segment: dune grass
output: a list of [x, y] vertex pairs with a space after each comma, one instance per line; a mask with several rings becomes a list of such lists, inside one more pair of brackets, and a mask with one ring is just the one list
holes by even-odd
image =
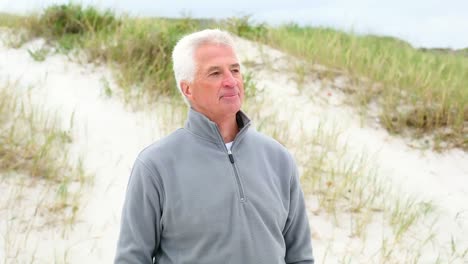
[[[83, 164], [79, 161], [74, 165], [69, 154], [69, 147], [73, 139], [69, 130], [63, 130], [58, 121], [51, 113], [44, 112], [40, 107], [32, 105], [31, 101], [20, 96], [13, 89], [14, 84], [0, 86], [0, 172], [3, 178], [9, 175], [18, 173], [32, 177], [29, 181], [33, 184], [38, 183], [54, 186], [56, 196], [53, 202], [46, 206], [53, 215], [66, 222], [73, 223], [79, 206], [75, 201], [75, 194], [86, 184], [90, 183], [92, 179], [84, 173]], [[73, 192], [69, 191], [70, 184], [77, 184], [80, 188], [74, 188]]]
[[403, 133], [410, 132], [413, 136], [434, 135], [435, 148], [457, 147], [468, 150], [468, 58], [464, 52], [433, 52], [415, 49], [405, 42], [391, 37], [361, 36], [326, 28], [301, 27], [293, 24], [276, 27], [267, 27], [263, 25], [252, 25], [247, 18], [235, 20], [231, 27], [242, 36], [261, 42], [289, 53], [310, 63], [324, 65], [330, 69], [328, 78], [333, 78], [339, 75], [345, 75], [352, 78], [348, 91], [355, 96], [355, 104], [367, 106], [371, 102], [377, 102], [380, 107], [379, 115], [383, 125], [392, 133]]
[[22, 26], [21, 22], [22, 18], [20, 16], [7, 13], [0, 12], [0, 25], [4, 27], [11, 28], [21, 28]]
[[[124, 16], [118, 17], [110, 11], [103, 11], [79, 5], [67, 4], [48, 7], [42, 13], [25, 17], [3, 15], [0, 21], [1, 26], [26, 29], [27, 34], [20, 41], [26, 41], [39, 36], [55, 43], [60, 51], [67, 53], [79, 49], [85, 52], [88, 62], [106, 63], [113, 67], [127, 100], [132, 97], [152, 102], [159, 96], [167, 96], [176, 101], [180, 99], [175, 88], [170, 55], [176, 40], [186, 33], [207, 27], [222, 27], [238, 35], [259, 41], [287, 52], [313, 64], [325, 65], [330, 71], [323, 71], [318, 78], [334, 78], [341, 74], [351, 78], [346, 91], [355, 96], [354, 103], [363, 110], [372, 102], [377, 102], [380, 121], [390, 132], [419, 137], [431, 135], [436, 149], [456, 147], [468, 150], [468, 57], [460, 53], [431, 52], [415, 49], [403, 41], [387, 37], [359, 36], [325, 28], [300, 27], [293, 24], [276, 27], [269, 27], [263, 24], [255, 25], [249, 21], [249, 16], [219, 21], [189, 19], [130, 18]], [[312, 74], [311, 69], [297, 67], [298, 75], [304, 77]]]
[[0, 25], [25, 29], [26, 33], [16, 46], [27, 41], [40, 37], [45, 39], [59, 51], [66, 54], [84, 52], [84, 56], [76, 55], [87, 62], [101, 63], [106, 64], [113, 68], [120, 87], [122, 88], [127, 102], [144, 100], [150, 102], [161, 96], [169, 97], [176, 101], [182, 101], [174, 85], [175, 81], [173, 76], [171, 55], [173, 46], [182, 35], [201, 27], [203, 20], [183, 19], [133, 19], [122, 16], [118, 17], [110, 11], [102, 11], [95, 8], [72, 4], [54, 5], [47, 8], [42, 13], [21, 17], [9, 16], [0, 21]]
[[[57, 224], [67, 227], [73, 225], [80, 207], [81, 192], [86, 185], [92, 182], [92, 178], [84, 172], [83, 164], [79, 161], [73, 162], [69, 149], [70, 144], [73, 140], [69, 129], [64, 130], [52, 113], [45, 112], [41, 107], [32, 104], [26, 96], [15, 91], [15, 84], [1, 84], [0, 90], [0, 187], [3, 198], [0, 203], [0, 213], [7, 226], [6, 233], [0, 234], [3, 241], [5, 264], [21, 252], [21, 248], [32, 230], [39, 230], [48, 226]], [[19, 237], [26, 239], [22, 243]]]
[[[225, 26], [235, 29], [230, 21], [216, 22], [209, 20], [200, 20], [188, 18], [178, 19], [140, 18], [136, 19], [123, 16], [118, 17], [109, 10], [99, 10], [93, 7], [85, 7], [73, 4], [50, 6], [40, 13], [23, 17], [10, 15], [4, 17], [0, 21], [0, 26], [25, 29], [26, 33], [21, 39], [15, 41], [15, 46], [19, 46], [27, 41], [40, 37], [45, 39], [61, 53], [85, 52], [85, 62], [103, 63], [112, 67], [127, 102], [137, 105], [143, 100], [150, 103], [161, 97], [170, 98], [174, 103], [183, 104], [178, 92], [175, 87], [175, 81], [172, 70], [172, 50], [178, 39], [185, 34], [207, 27], [214, 27]], [[38, 61], [44, 60], [47, 54], [34, 52], [30, 55]], [[241, 32], [247, 35], [248, 26]], [[251, 32], [252, 37], [260, 33]]]

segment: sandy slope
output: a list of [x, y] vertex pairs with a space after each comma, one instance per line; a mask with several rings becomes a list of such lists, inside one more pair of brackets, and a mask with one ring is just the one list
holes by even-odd
[[[161, 136], [160, 121], [162, 110], [139, 112], [129, 111], [117, 97], [107, 98], [103, 92], [103, 78], [109, 82], [111, 88], [116, 89], [110, 73], [106, 68], [73, 63], [61, 55], [48, 56], [44, 62], [35, 62], [27, 52], [27, 48], [36, 48], [42, 45], [39, 40], [17, 50], [0, 45], [0, 83], [18, 80], [18, 89], [30, 89], [34, 101], [45, 105], [67, 123], [74, 113], [73, 135], [74, 139], [73, 152], [83, 157], [86, 170], [95, 175], [95, 184], [87, 189], [75, 227], [61, 235], [63, 227], [59, 226], [32, 230], [27, 236], [21, 232], [20, 226], [8, 221], [19, 208], [0, 209], [0, 233], [5, 234], [10, 228], [18, 228], [16, 236], [23, 237], [19, 259], [7, 261], [22, 263], [30, 260], [33, 253], [37, 263], [49, 263], [53, 260], [70, 263], [110, 263], [113, 257], [119, 225], [120, 212], [128, 176], [135, 157], [142, 148]], [[341, 104], [344, 96], [334, 87], [315, 81], [305, 84], [309, 95], [300, 94], [287, 73], [288, 61], [280, 52], [264, 48], [265, 57], [251, 42], [239, 40], [241, 58], [262, 64], [267, 59], [276, 71], [260, 66], [255, 68], [255, 76], [259, 87], [263, 88], [272, 107], [282, 106], [282, 119], [294, 117], [291, 121], [291, 130], [301, 123], [306, 124], [306, 131], [310, 131], [322, 120], [338, 125], [345, 129], [341, 140], [348, 142], [354, 152], [361, 153], [363, 149], [374, 156], [375, 162], [381, 170], [381, 175], [394, 184], [402, 187], [404, 191], [434, 201], [442, 213], [442, 219], [436, 227], [441, 229], [440, 241], [445, 244], [453, 235], [458, 245], [468, 247], [468, 154], [457, 150], [438, 155], [430, 150], [422, 152], [409, 147], [403, 140], [390, 136], [382, 129], [371, 124], [361, 127], [358, 117], [349, 109]], [[371, 232], [368, 244], [348, 237], [347, 226], [333, 227], [326, 215], [311, 215], [311, 225], [318, 238], [314, 241], [315, 256], [321, 261], [327, 253], [327, 264], [339, 261], [339, 254], [351, 250], [352, 254], [366, 260], [379, 246], [370, 244], [378, 242], [379, 236], [384, 231], [376, 224], [369, 227], [376, 232]], [[0, 260], [4, 257], [7, 241], [0, 241]], [[1, 184], [0, 193], [5, 193], [11, 186]], [[363, 245], [367, 245], [365, 250], [361, 252]]]
[[[389, 135], [375, 120], [366, 120], [364, 126], [355, 111], [344, 104], [345, 95], [338, 89], [344, 85], [339, 77], [332, 83], [325, 83], [312, 79], [307, 80], [301, 93], [297, 90], [293, 74], [288, 74], [298, 62], [277, 51], [264, 46], [256, 49], [253, 43], [239, 39], [240, 49], [243, 60], [252, 61], [261, 66], [255, 69], [259, 84], [270, 98], [271, 104], [288, 110], [283, 112], [286, 120], [294, 113], [294, 121], [301, 120], [305, 132], [310, 134], [324, 119], [329, 127], [338, 127], [343, 132], [339, 140], [347, 144], [351, 154], [367, 153], [375, 164], [368, 165], [378, 167], [379, 176], [401, 194], [412, 196], [422, 201], [432, 202], [441, 217], [432, 229], [438, 236], [434, 241], [436, 249], [429, 246], [422, 251], [421, 261], [433, 262], [437, 255], [449, 254], [451, 238], [459, 248], [468, 249], [468, 153], [456, 149], [441, 154], [430, 150], [422, 151], [409, 146], [415, 142]], [[375, 243], [380, 243], [380, 234], [389, 230], [382, 230], [381, 225], [371, 225], [367, 243], [361, 245], [349, 238], [346, 224], [336, 230], [327, 222], [320, 218], [315, 220], [312, 215], [311, 224], [313, 230], [332, 241], [329, 254], [341, 254], [351, 248], [365, 247], [362, 261], [367, 261], [372, 254], [371, 248], [376, 247]], [[316, 246], [323, 252], [317, 252], [319, 257], [326, 249], [327, 243], [323, 241]], [[329, 260], [334, 262], [339, 260], [329, 256]], [[427, 232], [430, 229], [421, 229]]]

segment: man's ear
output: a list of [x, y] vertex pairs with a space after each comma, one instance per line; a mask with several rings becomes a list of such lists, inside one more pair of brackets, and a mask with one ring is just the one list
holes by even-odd
[[191, 86], [188, 82], [184, 81], [181, 81], [180, 84], [181, 89], [183, 94], [189, 99], [191, 99], [192, 95]]

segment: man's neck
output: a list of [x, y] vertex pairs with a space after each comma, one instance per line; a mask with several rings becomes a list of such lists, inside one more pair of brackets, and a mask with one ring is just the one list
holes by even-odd
[[232, 142], [239, 131], [239, 129], [236, 120], [236, 115], [234, 114], [235, 115], [231, 116], [221, 119], [215, 120], [211, 120], [216, 123], [223, 139], [225, 143]]

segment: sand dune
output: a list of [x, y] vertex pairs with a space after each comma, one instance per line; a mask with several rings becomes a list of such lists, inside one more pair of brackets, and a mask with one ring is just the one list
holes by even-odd
[[[43, 41], [37, 40], [16, 50], [0, 44], [0, 83], [16, 82], [15, 88], [29, 94], [35, 103], [45, 105], [48, 110], [55, 112], [65, 124], [74, 117], [72, 153], [83, 158], [86, 171], [94, 175], [94, 184], [86, 188], [81, 201], [81, 205], [76, 224], [66, 227], [59, 225], [33, 229], [26, 232], [21, 217], [32, 217], [22, 214], [35, 204], [20, 203], [22, 207], [0, 206], [0, 260], [6, 259], [8, 263], [25, 263], [34, 259], [34, 263], [108, 263], [112, 261], [119, 229], [120, 212], [131, 167], [138, 152], [145, 146], [167, 133], [167, 128], [162, 127], [164, 115], [169, 114], [165, 105], [155, 106], [151, 110], [133, 111], [120, 100], [118, 95], [107, 97], [103, 91], [106, 82], [116, 95], [118, 89], [110, 71], [106, 67], [72, 62], [66, 56], [57, 54], [49, 55], [44, 62], [34, 61], [26, 50], [44, 46]], [[256, 66], [248, 66], [271, 109], [263, 109], [266, 113], [280, 107], [279, 118], [288, 121], [292, 132], [302, 126], [304, 133], [311, 133], [324, 119], [330, 126], [338, 125], [343, 131], [339, 139], [349, 145], [350, 155], [365, 152], [369, 154], [379, 169], [379, 176], [404, 194], [417, 196], [422, 200], [432, 201], [436, 206], [439, 218], [433, 228], [438, 235], [434, 247], [447, 247], [448, 252], [452, 240], [461, 248], [468, 248], [468, 153], [458, 150], [437, 153], [430, 150], [418, 150], [408, 145], [412, 140], [390, 135], [373, 119], [366, 119], [363, 125], [357, 113], [343, 102], [347, 96], [339, 90], [338, 83], [323, 83], [318, 80], [309, 80], [300, 91], [288, 70], [292, 59], [278, 51], [263, 47], [259, 50], [257, 44], [238, 38], [240, 56], [243, 61], [256, 62]], [[308, 196], [310, 214], [310, 224], [314, 233], [314, 251], [319, 264], [326, 257], [325, 263], [340, 262], [342, 253], [357, 257], [350, 262], [361, 263], [371, 259], [379, 247], [378, 242], [385, 228], [380, 225], [378, 217], [369, 227], [369, 235], [366, 241], [349, 237], [347, 223], [336, 227], [324, 213], [314, 214], [315, 206], [313, 194]], [[3, 181], [0, 185], [0, 193], [6, 194], [15, 187]], [[430, 245], [422, 254], [433, 258]]]

